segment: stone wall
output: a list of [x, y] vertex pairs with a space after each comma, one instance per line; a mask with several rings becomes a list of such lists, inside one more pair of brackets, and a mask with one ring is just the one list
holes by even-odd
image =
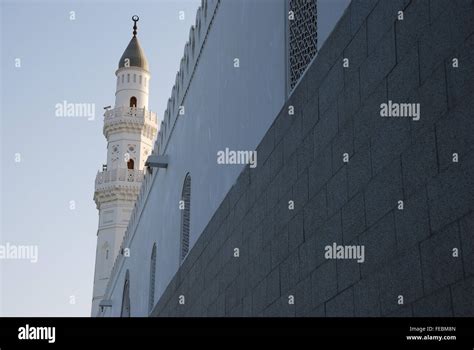
[[[474, 77], [474, 6], [472, 0], [353, 0], [343, 16], [257, 148], [259, 165], [254, 169], [245, 168], [172, 280], [153, 311], [153, 316], [474, 316]], [[420, 103], [421, 117], [417, 122], [411, 118], [381, 118], [380, 105], [389, 101], [404, 103]], [[365, 246], [365, 261], [325, 259], [325, 246], [334, 244]], [[349, 67], [343, 67], [343, 58], [349, 58]], [[289, 106], [294, 106], [295, 114], [289, 116]], [[403, 20], [398, 19], [399, 11], [403, 11]], [[458, 59], [458, 67], [453, 67], [454, 58]]]

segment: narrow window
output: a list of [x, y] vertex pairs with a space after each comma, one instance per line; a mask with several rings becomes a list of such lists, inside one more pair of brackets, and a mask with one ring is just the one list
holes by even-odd
[[141, 86], [142, 82], [142, 77], [143, 76], [139, 75], [139, 83]]
[[151, 313], [153, 309], [154, 305], [155, 284], [156, 263], [156, 244], [154, 244], [152, 250], [150, 265], [150, 276], [149, 297], [149, 313]]
[[133, 95], [130, 99], [130, 107], [137, 107], [137, 98], [134, 96]]
[[181, 245], [180, 260], [183, 261], [187, 255], [189, 251], [190, 226], [190, 207], [191, 185], [191, 177], [189, 173], [188, 173], [185, 178], [182, 191], [181, 200], [185, 207], [181, 211], [181, 235], [180, 233]]
[[129, 161], [127, 163], [127, 167], [129, 170], [133, 170], [134, 168], [134, 161], [133, 159], [129, 159]]
[[127, 83], [131, 82], [130, 81], [130, 74], [127, 74]]
[[130, 300], [130, 286], [129, 275], [129, 271], [127, 270], [125, 278], [123, 293], [122, 301], [121, 316], [122, 317], [130, 317], [131, 313]]
[[121, 82], [123, 85], [124, 81], [124, 74], [122, 74], [121, 78]]
[[133, 77], [133, 82], [136, 83], [136, 74], [134, 74]]

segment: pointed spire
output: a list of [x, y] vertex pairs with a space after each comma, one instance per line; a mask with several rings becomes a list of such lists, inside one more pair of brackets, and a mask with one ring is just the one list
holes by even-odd
[[148, 70], [148, 62], [146, 58], [145, 54], [138, 41], [137, 34], [137, 22], [139, 21], [139, 17], [136, 15], [132, 16], [132, 21], [134, 22], [133, 31], [133, 35], [119, 62], [119, 68], [130, 67], [139, 67]]
[[137, 33], [137, 22], [139, 21], [139, 17], [137, 15], [133, 15], [135, 16], [132, 16], [132, 21], [134, 21], [133, 32], [133, 36], [135, 37]]

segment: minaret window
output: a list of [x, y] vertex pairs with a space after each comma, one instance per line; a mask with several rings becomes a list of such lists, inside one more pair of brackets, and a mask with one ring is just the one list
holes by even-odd
[[127, 163], [127, 167], [129, 170], [133, 170], [134, 168], [134, 161], [133, 159], [129, 159], [129, 161]]
[[142, 82], [142, 77], [143, 76], [139, 75], [139, 83], [141, 86]]
[[133, 95], [130, 99], [130, 107], [137, 107], [137, 98], [134, 96]]
[[124, 74], [122, 74], [121, 79], [122, 85], [124, 82]]
[[130, 83], [130, 74], [127, 74], [127, 83]]
[[190, 206], [191, 184], [191, 177], [189, 173], [188, 173], [185, 178], [182, 191], [180, 207], [181, 211], [181, 231], [180, 238], [181, 242], [180, 257], [181, 263], [185, 258], [189, 251], [190, 224]]
[[133, 82], [136, 83], [136, 74], [134, 74], [133, 77]]
[[144, 81], [145, 84], [144, 84], [146, 88], [147, 84], [147, 79], [145, 76]]

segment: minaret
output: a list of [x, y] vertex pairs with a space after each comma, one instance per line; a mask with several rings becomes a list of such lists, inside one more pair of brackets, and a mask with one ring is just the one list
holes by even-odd
[[100, 302], [103, 298], [113, 264], [119, 251], [122, 240], [143, 179], [145, 161], [151, 153], [153, 143], [157, 130], [157, 121], [156, 114], [148, 110], [149, 86], [150, 76], [148, 62], [137, 38], [137, 26], [138, 16], [133, 16], [133, 36], [121, 58], [116, 73], [117, 79], [114, 108], [105, 110], [103, 132], [107, 140], [107, 162], [96, 176], [94, 198], [99, 214], [99, 224], [97, 234], [97, 246], [92, 305], [92, 316], [97, 316]]

